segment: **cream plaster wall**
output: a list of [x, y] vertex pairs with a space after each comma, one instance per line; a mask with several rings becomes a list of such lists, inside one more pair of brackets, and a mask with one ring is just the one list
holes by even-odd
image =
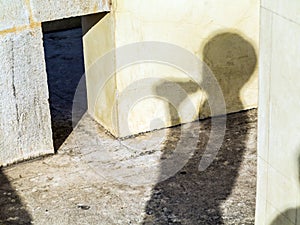
[[[98, 60], [109, 50], [103, 48], [103, 37], [108, 38], [107, 33], [111, 33], [111, 27], [107, 26], [107, 17], [114, 28], [113, 34], [114, 40], [115, 68], [124, 63], [124, 55], [117, 50], [124, 45], [140, 42], [151, 41], [165, 42], [176, 45], [190, 52], [208, 65], [217, 78], [224, 93], [228, 113], [256, 107], [257, 103], [258, 82], [257, 71], [257, 55], [259, 31], [259, 0], [241, 0], [237, 1], [227, 0], [201, 1], [195, 0], [185, 1], [181, 0], [151, 1], [129, 0], [114, 0], [112, 4], [112, 9], [109, 15], [97, 24], [84, 39], [86, 58], [97, 50]], [[107, 87], [102, 90], [97, 89], [97, 80], [88, 78], [97, 76], [91, 72], [90, 64], [86, 63], [89, 93], [89, 111], [94, 117], [116, 136], [125, 136], [195, 120], [199, 117], [204, 118], [210, 116], [206, 93], [193, 81], [189, 75], [174, 67], [160, 63], [148, 62], [130, 65], [118, 70]], [[128, 62], [133, 54], [148, 54], [141, 49], [132, 50], [128, 52]], [[98, 95], [103, 92], [103, 97], [95, 104], [94, 97]], [[104, 77], [108, 76], [99, 68], [97, 77]], [[93, 33], [100, 36], [98, 42], [92, 41], [91, 36], [95, 37]], [[115, 95], [108, 103], [107, 97], [113, 94]], [[178, 119], [175, 108], [182, 113]], [[202, 73], [200, 69], [198, 80], [201, 81]], [[170, 106], [168, 100], [173, 101], [174, 108]], [[113, 121], [111, 126], [103, 121]], [[115, 91], [111, 92], [110, 85]], [[110, 114], [113, 108], [114, 113]], [[96, 108], [99, 113], [95, 113]]]
[[[86, 80], [87, 85], [88, 105], [89, 113], [94, 116], [95, 119], [113, 134], [118, 133], [118, 128], [114, 122], [116, 118], [116, 113], [111, 106], [114, 101], [115, 103], [117, 96], [117, 88], [115, 78], [109, 71], [112, 71], [115, 66], [115, 57], [113, 52], [110, 58], [103, 63], [98, 62], [99, 57], [104, 53], [111, 52], [115, 47], [115, 36], [114, 32], [115, 28], [115, 21], [113, 15], [109, 13], [103, 16], [95, 15], [83, 17], [82, 22], [84, 29], [90, 27], [86, 32], [83, 38], [83, 44], [85, 61], [85, 65], [87, 73]], [[93, 26], [87, 24], [92, 21], [99, 20], [101, 17], [101, 20]], [[101, 76], [99, 75], [101, 70]]]
[[298, 119], [300, 107], [299, 101], [300, 79], [299, 73], [300, 69], [300, 21], [299, 17], [300, 7], [300, 2], [295, 0], [285, 2], [277, 0], [263, 0], [261, 8], [260, 69], [259, 100], [259, 122], [258, 145], [258, 177], [257, 192], [256, 225], [281, 225], [300, 224], [300, 169], [300, 123]]

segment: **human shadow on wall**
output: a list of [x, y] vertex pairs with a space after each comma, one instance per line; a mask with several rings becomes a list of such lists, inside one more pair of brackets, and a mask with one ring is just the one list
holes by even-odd
[[[300, 223], [300, 206], [296, 208], [290, 208], [281, 213], [272, 221], [270, 225], [279, 225], [292, 224], [299, 225]], [[298, 179], [300, 185], [300, 154], [298, 157]]]
[[[44, 33], [44, 43], [46, 66], [48, 79], [49, 97], [51, 118], [54, 147], [56, 152], [73, 130], [72, 123], [72, 113], [73, 101], [76, 89], [84, 73], [83, 49], [82, 42], [82, 29], [80, 28], [66, 30], [48, 33]], [[78, 117], [78, 121], [87, 109], [85, 85], [85, 82], [81, 82], [81, 85], [84, 90], [82, 92], [85, 96], [82, 97], [83, 102], [80, 103], [81, 108]]]
[[[246, 143], [248, 135], [247, 123], [253, 122], [254, 118], [250, 118], [244, 113], [240, 115], [234, 114], [227, 116], [227, 127], [225, 137], [221, 148], [216, 158], [213, 162], [205, 171], [201, 172], [198, 169], [200, 160], [204, 152], [209, 137], [211, 120], [208, 119], [200, 121], [201, 130], [196, 134], [197, 142], [197, 146], [192, 157], [188, 161], [185, 166], [172, 177], [157, 184], [153, 189], [151, 199], [148, 201], [145, 209], [146, 213], [143, 224], [199, 224], [208, 225], [225, 224], [222, 216], [221, 205], [231, 193], [236, 180], [246, 147]], [[257, 61], [255, 50], [251, 43], [237, 33], [223, 32], [212, 37], [205, 45], [202, 52], [203, 56], [203, 60], [210, 68], [218, 81], [223, 92], [227, 107], [228, 112], [240, 110], [244, 107], [240, 97], [240, 92], [244, 85], [251, 77], [256, 67]], [[161, 158], [161, 174], [164, 175], [165, 165], [162, 161], [169, 156], [178, 144], [180, 137], [180, 127], [172, 129], [165, 144]], [[192, 93], [196, 92], [198, 88], [198, 84], [184, 81], [175, 81], [182, 89], [186, 91], [186, 96], [180, 96], [176, 108]], [[176, 95], [166, 82], [158, 85], [156, 89], [165, 91], [157, 91], [157, 95], [169, 100], [170, 97]], [[170, 114], [175, 125], [179, 121], [178, 115], [170, 105]], [[200, 118], [207, 113], [208, 103], [205, 101], [200, 112]], [[192, 126], [188, 129], [195, 129], [197, 132], [199, 127]], [[189, 147], [188, 141], [184, 147]], [[255, 203], [253, 198], [253, 209]]]
[[10, 225], [25, 224], [31, 224], [32, 219], [30, 214], [27, 212], [20, 198], [12, 186], [7, 178], [0, 169], [0, 224]]

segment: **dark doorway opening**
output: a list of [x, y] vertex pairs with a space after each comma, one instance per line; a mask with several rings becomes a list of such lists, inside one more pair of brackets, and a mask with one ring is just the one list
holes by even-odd
[[[83, 44], [82, 41], [82, 29], [81, 27], [80, 18], [72, 18], [64, 20], [47, 22], [42, 24], [43, 30], [43, 36], [48, 83], [52, 130], [55, 151], [57, 151], [73, 130], [74, 122], [72, 119], [72, 114], [73, 100], [79, 83], [84, 74]], [[81, 117], [87, 109], [86, 98], [81, 104], [83, 108]], [[85, 90], [85, 82], [84, 85]]]

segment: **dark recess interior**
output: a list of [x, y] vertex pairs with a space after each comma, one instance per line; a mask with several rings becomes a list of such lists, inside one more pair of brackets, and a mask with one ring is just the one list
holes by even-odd
[[[56, 21], [43, 23], [43, 38], [44, 44], [47, 75], [49, 92], [49, 99], [54, 147], [56, 152], [73, 130], [74, 122], [72, 119], [72, 110], [74, 97], [79, 83], [84, 74], [83, 46], [82, 41], [82, 33], [81, 24], [77, 21], [81, 18], [72, 18], [65, 21]], [[86, 107], [86, 101], [82, 101], [81, 106], [83, 107], [82, 114], [85, 112]], [[84, 88], [85, 90], [85, 85], [83, 81]]]

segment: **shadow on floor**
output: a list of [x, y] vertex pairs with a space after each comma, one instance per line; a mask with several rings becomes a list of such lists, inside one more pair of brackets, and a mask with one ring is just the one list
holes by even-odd
[[[204, 153], [206, 145], [208, 141], [210, 130], [210, 119], [200, 122], [207, 128], [205, 132], [198, 133], [198, 145], [193, 155], [182, 169], [174, 176], [157, 184], [154, 189], [151, 199], [148, 202], [145, 210], [146, 214], [143, 224], [195, 224], [212, 225], [225, 224], [224, 219], [222, 216], [221, 204], [229, 197], [235, 184], [244, 155], [248, 138], [248, 132], [247, 125], [250, 119], [246, 112], [239, 120], [234, 114], [227, 117], [227, 128], [222, 147], [213, 163], [206, 170], [201, 173], [198, 169], [199, 163]], [[202, 51], [203, 56], [203, 60], [209, 67], [215, 76], [223, 92], [228, 111], [236, 111], [243, 109], [243, 103], [240, 97], [240, 93], [244, 85], [249, 81], [255, 70], [257, 61], [255, 50], [251, 43], [237, 33], [223, 32], [214, 36], [207, 42]], [[163, 90], [163, 92], [157, 91], [157, 95], [176, 103], [175, 108], [179, 108], [181, 103], [188, 98], [190, 93], [186, 91], [186, 96], [180, 96], [179, 102], [172, 100], [177, 93], [173, 93], [175, 88], [167, 90], [170, 85], [162, 83], [155, 90]], [[176, 148], [180, 140], [180, 129], [176, 130], [174, 129], [169, 137], [162, 154], [161, 160], [169, 157]], [[193, 88], [189, 91], [193, 94], [197, 89], [189, 81], [185, 84], [183, 80], [182, 82], [175, 82], [185, 90], [187, 85], [189, 90], [191, 86]], [[200, 119], [203, 112], [207, 115], [209, 108], [209, 102], [204, 102], [200, 114]], [[161, 175], [162, 177], [171, 165], [161, 162]], [[170, 107], [170, 115], [173, 121], [178, 122], [177, 113]], [[244, 221], [244, 224], [252, 224], [253, 220], [248, 223]]]
[[[81, 28], [49, 33], [44, 33], [44, 44], [46, 64], [47, 74], [48, 78], [49, 96], [52, 127], [54, 146], [56, 152], [72, 131], [72, 109], [74, 96], [78, 85], [84, 73], [83, 49], [82, 44], [82, 32]], [[86, 97], [86, 92], [83, 92], [86, 100], [80, 103], [83, 109], [80, 117], [83, 115], [87, 108]], [[83, 82], [84, 88], [85, 90], [85, 82]]]
[[0, 224], [6, 225], [31, 224], [32, 219], [30, 214], [26, 211], [25, 207], [16, 192], [10, 184], [9, 180], [7, 178], [3, 173], [1, 169], [0, 170]]
[[[143, 224], [200, 224], [207, 225], [230, 224], [235, 216], [238, 221], [244, 221], [244, 224], [252, 225], [254, 221], [247, 221], [247, 218], [254, 218], [255, 198], [248, 206], [243, 206], [249, 209], [238, 207], [236, 202], [231, 205], [236, 208], [232, 211], [239, 213], [231, 218], [225, 218], [226, 224], [222, 215], [221, 203], [224, 203], [231, 193], [238, 175], [240, 165], [242, 161], [249, 133], [247, 124], [252, 123], [257, 118], [248, 116], [247, 113], [230, 114], [227, 119], [227, 129], [223, 144], [216, 158], [209, 168], [203, 172], [198, 171], [199, 162], [204, 152], [210, 130], [210, 119], [201, 122], [203, 126], [207, 130], [202, 130], [199, 134], [198, 146], [193, 155], [185, 166], [172, 177], [156, 185], [151, 198], [146, 207], [146, 216]], [[165, 153], [162, 157], [168, 157], [167, 155], [176, 143], [176, 138], [180, 138], [180, 129], [177, 133], [173, 132], [172, 137], [165, 145]], [[244, 215], [243, 212], [246, 214], [250, 212], [250, 215]], [[245, 196], [240, 199], [248, 199]], [[250, 182], [255, 184], [255, 180]]]

